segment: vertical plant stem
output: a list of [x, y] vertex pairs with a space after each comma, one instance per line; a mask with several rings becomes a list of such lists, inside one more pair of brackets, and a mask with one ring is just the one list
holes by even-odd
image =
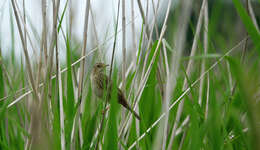
[[[204, 16], [204, 53], [207, 54], [208, 52], [208, 27], [209, 23], [208, 10], [208, 0], [206, 0]], [[210, 82], [209, 78], [209, 74], [207, 74], [207, 90], [206, 103], [205, 118], [206, 120], [208, 116], [208, 112], [209, 98]], [[203, 70], [204, 68], [203, 72], [204, 72], [205, 68], [205, 61], [204, 58], [202, 64], [203, 66]], [[202, 91], [200, 88], [201, 99], [198, 100], [201, 100], [199, 104], [201, 105], [202, 101]], [[203, 87], [203, 83], [201, 83], [202, 88]]]
[[207, 120], [208, 116], [209, 100], [209, 94], [210, 86], [209, 73], [207, 75], [207, 89], [206, 102], [205, 116], [205, 120]]
[[[38, 96], [38, 94], [35, 81], [33, 77], [32, 69], [31, 67], [31, 63], [30, 61], [28, 52], [25, 39], [24, 40], [24, 36], [22, 30], [22, 29], [18, 15], [17, 8], [16, 8], [14, 0], [11, 0], [13, 10], [15, 15], [16, 21], [17, 24], [20, 37], [21, 42], [22, 40], [23, 51], [25, 56], [26, 64], [28, 71], [30, 82], [31, 85], [33, 90], [33, 94], [37, 102], [41, 101], [40, 100]], [[31, 132], [32, 122], [34, 121], [32, 117], [30, 124], [29, 132], [27, 133], [31, 134]], [[29, 143], [30, 143], [30, 139], [28, 138], [27, 137], [26, 142], [25, 148], [28, 147]], [[33, 136], [32, 138], [34, 138]]]
[[[42, 100], [39, 105], [40, 108], [43, 107], [48, 110], [48, 113], [51, 113], [51, 108], [48, 106], [51, 106], [50, 103], [49, 99], [51, 99], [52, 94], [52, 83], [51, 81], [53, 69], [53, 62], [55, 44], [57, 43], [56, 38], [57, 40], [57, 26], [58, 12], [60, 4], [60, 0], [56, 0], [58, 1], [56, 3], [55, 0], [52, 0], [53, 10], [53, 19], [52, 17], [53, 24], [52, 28], [51, 41], [49, 47], [49, 55], [47, 54], [47, 45], [48, 44], [44, 42], [47, 42], [47, 30], [43, 29], [43, 45], [43, 49], [46, 49], [46, 51], [45, 55], [46, 63], [44, 78], [44, 84], [46, 85], [41, 94], [42, 94]], [[46, 19], [46, 15], [44, 11], [46, 11], [46, 8], [43, 8], [46, 6], [41, 6], [43, 7], [42, 10], [44, 14], [43, 15], [43, 20]], [[49, 120], [51, 122], [50, 118], [48, 118], [49, 114], [47, 114], [47, 117], [43, 119], [45, 119]], [[43, 5], [46, 5], [46, 3], [42, 2]], [[47, 55], [49, 56], [47, 57], [46, 57]], [[54, 90], [56, 90], [55, 88]], [[54, 96], [55, 98], [55, 95]]]
[[[24, 21], [23, 19], [24, 23], [24, 31], [27, 31], [26, 30], [26, 17], [25, 8], [25, 4], [24, 0], [23, 1], [23, 17]], [[25, 47], [27, 47], [27, 36], [26, 32], [24, 32], [24, 35]]]
[[124, 93], [126, 89], [125, 83], [126, 81], [126, 76], [125, 78], [126, 72], [126, 23], [125, 8], [125, 0], [122, 0], [122, 50], [123, 56], [122, 71], [122, 92]]
[[43, 56], [42, 56], [44, 53], [44, 64], [48, 64], [47, 62], [48, 58], [47, 41], [47, 20], [46, 15], [47, 17], [47, 10], [46, 12], [47, 7], [47, 3], [46, 0], [42, 0], [42, 31], [41, 46], [41, 55], [40, 60], [41, 58], [41, 63], [43, 62], [42, 59]]
[[[89, 16], [90, 2], [90, 0], [87, 0], [85, 12], [85, 21], [84, 26], [83, 41], [83, 46], [81, 54], [81, 56], [85, 56], [86, 55], [87, 39], [88, 24], [89, 18], [88, 20]], [[79, 80], [78, 95], [79, 100], [81, 101], [82, 92], [83, 82], [84, 73], [85, 59], [82, 62], [81, 60], [80, 67], [80, 76]]]
[[100, 62], [102, 60], [102, 56], [101, 47], [99, 46], [99, 42], [96, 26], [95, 19], [93, 11], [91, 5], [90, 6], [90, 13], [93, 25], [94, 31], [93, 30], [94, 34], [95, 40], [96, 43], [95, 43], [97, 47], [98, 51], [97, 49], [98, 58], [98, 62]]
[[[134, 59], [133, 60], [135, 63], [137, 60], [137, 54], [136, 56], [137, 52], [137, 48], [136, 37], [135, 20], [134, 18], [135, 18], [134, 4], [134, 0], [131, 0], [131, 20], [133, 20], [131, 24], [132, 39], [134, 52], [133, 55]], [[136, 69], [136, 65], [134, 68]]]
[[168, 60], [167, 56], [168, 58], [167, 54], [167, 50], [165, 44], [165, 42], [164, 39], [162, 45], [163, 43], [163, 51], [165, 62], [165, 66], [166, 70], [165, 68], [166, 72], [166, 76], [169, 76], [169, 65]]
[[153, 7], [153, 11], [155, 18], [155, 28], [156, 38], [159, 38], [159, 34], [157, 22], [157, 13], [159, 8], [160, 0], [158, 0], [156, 7], [155, 9], [155, 7], [154, 0], [152, 0], [152, 7], [153, 5], [152, 9]]
[[70, 0], [69, 1], [69, 18], [68, 16], [69, 22], [69, 27], [68, 28], [69, 34], [68, 34], [71, 41], [73, 27], [74, 23], [73, 25], [74, 21], [75, 9], [74, 10], [73, 3], [72, 2], [74, 1]]
[[144, 11], [140, 0], [137, 0], [138, 6], [139, 6], [139, 10], [141, 14], [143, 21], [145, 32], [147, 34], [145, 34], [147, 37], [148, 38], [150, 34], [149, 28], [147, 22], [146, 18], [145, 17]]
[[251, 18], [259, 34], [259, 32], [260, 32], [258, 24], [257, 25], [257, 21], [255, 15], [255, 14], [252, 7], [251, 0], [246, 0], [247, 4], [247, 10], [249, 14], [249, 15]]
[[[206, 55], [208, 51], [208, 23], [209, 25], [208, 18], [208, 1], [206, 0], [206, 2], [204, 12], [204, 55]], [[199, 94], [199, 100], [198, 102], [200, 106], [202, 103], [203, 90], [204, 84], [204, 78], [200, 81]], [[202, 59], [201, 70], [201, 75], [204, 71], [205, 73], [205, 59]]]
[[35, 84], [35, 80], [34, 80], [32, 71], [31, 64], [27, 48], [24, 37], [23, 38], [23, 34], [19, 18], [17, 12], [17, 11], [14, 0], [11, 0], [12, 5], [16, 20], [16, 22], [17, 24], [20, 37], [20, 38], [22, 42], [23, 49], [26, 60], [27, 67], [30, 81], [30, 83], [32, 87], [33, 91], [33, 93], [37, 101], [39, 102], [39, 98], [37, 92], [36, 86]]
[[[56, 78], [58, 83], [59, 95], [58, 93], [59, 97], [59, 102], [60, 118], [60, 131], [61, 145], [61, 149], [64, 150], [66, 149], [65, 144], [65, 137], [64, 122], [64, 118], [63, 103], [63, 99], [62, 86], [61, 75], [59, 59], [58, 44], [58, 42], [57, 42], [56, 47], [56, 64], [57, 74], [57, 78]], [[56, 37], [56, 42], [57, 40], [57, 39]]]

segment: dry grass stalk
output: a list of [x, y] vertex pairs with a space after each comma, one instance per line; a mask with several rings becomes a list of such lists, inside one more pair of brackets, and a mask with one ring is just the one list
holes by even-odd
[[93, 33], [94, 31], [95, 44], [98, 50], [97, 51], [98, 59], [97, 57], [98, 61], [99, 63], [102, 59], [102, 53], [101, 48], [99, 44], [99, 42], [96, 26], [97, 26], [95, 22], [95, 19], [93, 11], [91, 5], [90, 6], [90, 13], [93, 25], [93, 30], [94, 28]]
[[122, 0], [122, 52], [123, 56], [122, 71], [122, 88], [121, 88], [123, 93], [125, 93], [126, 87], [125, 82], [126, 84], [126, 76], [125, 78], [126, 72], [126, 23], [125, 8], [125, 0]]
[[255, 14], [252, 7], [251, 0], [247, 0], [248, 9], [249, 13], [248, 11], [250, 17], [251, 17], [252, 20], [259, 34], [260, 32], [259, 27], [256, 20]]
[[56, 61], [57, 69], [56, 67], [57, 71], [57, 77], [59, 96], [59, 101], [60, 117], [60, 130], [61, 136], [60, 134], [61, 142], [61, 149], [64, 150], [66, 149], [65, 144], [65, 134], [64, 123], [64, 119], [63, 102], [63, 97], [61, 76], [60, 66], [59, 57], [58, 47], [56, 43]]
[[20, 37], [20, 38], [22, 42], [23, 49], [26, 61], [29, 77], [31, 86], [32, 86], [33, 92], [35, 97], [38, 102], [39, 100], [39, 99], [35, 83], [35, 80], [34, 80], [32, 71], [31, 64], [27, 48], [24, 37], [23, 36], [22, 27], [21, 29], [20, 19], [19, 19], [17, 10], [15, 4], [14, 0], [11, 1], [13, 10], [15, 15], [16, 21], [17, 24]]
[[[204, 46], [204, 55], [207, 55], [208, 51], [208, 23], [209, 25], [208, 16], [208, 1], [206, 0], [206, 2], [204, 12], [204, 44], [203, 42]], [[199, 100], [198, 102], [200, 106], [202, 103], [203, 90], [204, 80], [203, 78], [200, 82], [199, 93]], [[201, 73], [203, 73], [205, 70], [205, 59], [202, 59], [201, 69]]]
[[[141, 14], [143, 21], [145, 32], [147, 34], [145, 34], [147, 37], [148, 38], [150, 34], [149, 28], [147, 23], [147, 19], [146, 19], [142, 5], [140, 0], [137, 0], [139, 8], [139, 10]], [[148, 0], [147, 2], [149, 2]]]
[[[132, 32], [131, 30], [132, 35], [132, 39], [134, 52], [133, 54], [132, 52], [134, 59], [132, 59], [134, 63], [135, 62], [137, 61], [137, 54], [136, 56], [137, 52], [137, 45], [136, 36], [135, 21], [133, 21], [131, 24], [131, 28]], [[131, 20], [134, 20], [135, 17], [134, 6], [134, 2], [135, 1], [131, 0]], [[135, 68], [136, 70], [136, 65]]]

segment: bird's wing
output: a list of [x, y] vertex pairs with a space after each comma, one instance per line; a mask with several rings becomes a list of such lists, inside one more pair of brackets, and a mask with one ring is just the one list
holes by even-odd
[[100, 89], [106, 89], [107, 87], [108, 81], [108, 77], [104, 74], [100, 74], [98, 78], [100, 80], [97, 80], [97, 84]]

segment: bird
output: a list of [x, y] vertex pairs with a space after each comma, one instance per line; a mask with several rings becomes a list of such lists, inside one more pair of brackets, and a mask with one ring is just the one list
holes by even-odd
[[[110, 89], [112, 86], [111, 86], [113, 82], [109, 81], [108, 77], [105, 73], [105, 70], [108, 65], [100, 62], [97, 62], [93, 67], [90, 78], [91, 78], [91, 85], [93, 93], [99, 98], [102, 99], [104, 95], [105, 89], [106, 91], [109, 83], [110, 83], [110, 87], [109, 85]], [[131, 112], [138, 120], [140, 120], [140, 116], [132, 109], [126, 100], [126, 99], [121, 89], [117, 87], [116, 87], [118, 102], [120, 104], [125, 108]], [[110, 100], [110, 95], [112, 94], [108, 93], [108, 100]], [[112, 91], [110, 90], [109, 90], [107, 91]]]

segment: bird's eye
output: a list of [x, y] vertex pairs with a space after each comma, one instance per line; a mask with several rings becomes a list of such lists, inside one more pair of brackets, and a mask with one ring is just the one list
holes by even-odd
[[99, 64], [96, 66], [99, 68], [102, 66]]

